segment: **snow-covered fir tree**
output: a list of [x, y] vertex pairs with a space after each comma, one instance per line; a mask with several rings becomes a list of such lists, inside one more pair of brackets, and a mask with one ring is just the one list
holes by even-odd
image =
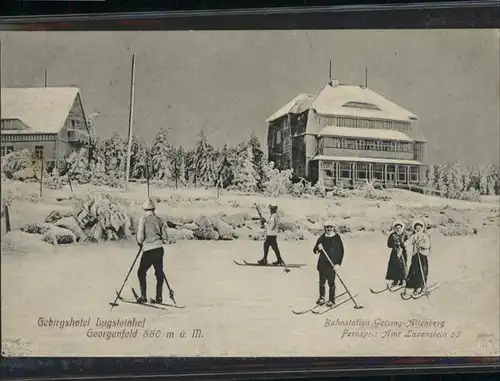
[[231, 159], [233, 155], [231, 151], [226, 144], [222, 149], [215, 151], [212, 162], [213, 184], [219, 187], [224, 188], [228, 187], [231, 183], [234, 177], [232, 167]]
[[261, 148], [261, 146], [257, 136], [253, 132], [249, 141], [249, 145], [251, 146], [253, 155], [253, 163], [256, 174], [257, 182], [257, 187], [258, 191], [262, 192], [265, 188], [265, 184], [268, 180], [266, 176], [266, 170], [267, 160], [265, 155]]
[[112, 137], [104, 141], [105, 163], [106, 172], [107, 172], [109, 176], [117, 180], [125, 177], [126, 164], [127, 158], [127, 143], [125, 139], [121, 137], [117, 132]]
[[253, 163], [253, 156], [252, 147], [248, 146], [245, 154], [241, 155], [238, 165], [235, 171], [233, 180], [232, 185], [237, 189], [244, 192], [253, 192], [257, 191], [257, 181], [255, 169]]
[[195, 187], [204, 183], [209, 182], [211, 178], [210, 167], [210, 161], [212, 156], [213, 150], [212, 146], [208, 142], [205, 134], [202, 130], [198, 135], [198, 139], [195, 147], [192, 152], [188, 157], [189, 161], [186, 164], [188, 168], [189, 176], [192, 180]]
[[80, 184], [84, 184], [89, 182], [91, 177], [91, 170], [89, 166], [88, 159], [88, 155], [86, 150], [82, 148], [71, 153], [66, 160], [67, 170], [67, 175], [70, 177], [71, 181], [76, 182]]
[[182, 179], [185, 172], [185, 165], [184, 161], [185, 159], [185, 155], [184, 148], [181, 146], [177, 148], [173, 148], [170, 156], [171, 160], [170, 161], [170, 173], [176, 189], [178, 188], [179, 184], [183, 182]]
[[136, 136], [133, 136], [131, 148], [130, 169], [129, 177], [135, 179], [142, 179], [146, 178], [146, 155], [148, 148], [146, 142]]
[[151, 163], [152, 173], [150, 174], [151, 178], [159, 179], [164, 180], [170, 178], [170, 170], [169, 172], [171, 156], [172, 149], [168, 141], [167, 130], [162, 127], [155, 137], [153, 145], [151, 149]]

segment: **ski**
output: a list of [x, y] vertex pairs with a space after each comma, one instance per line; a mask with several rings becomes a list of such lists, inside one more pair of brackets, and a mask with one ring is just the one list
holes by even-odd
[[386, 284], [386, 287], [384, 289], [380, 290], [374, 290], [371, 288], [370, 287], [370, 292], [374, 294], [380, 294], [384, 292], [389, 290], [389, 288]]
[[418, 299], [422, 298], [423, 296], [427, 296], [434, 291], [447, 283], [448, 282], [446, 282], [439, 284], [436, 282], [429, 288], [424, 292], [422, 292], [416, 295], [411, 295], [411, 298], [415, 300]]
[[163, 310], [166, 310], [166, 308], [165, 308], [147, 303], [138, 303], [137, 300], [132, 300], [122, 297], [124, 296], [118, 295], [118, 291], [116, 291], [117, 296], [120, 301], [125, 303], [139, 305], [152, 308]]
[[385, 285], [387, 286], [383, 289], [379, 290], [374, 290], [371, 288], [370, 287], [370, 292], [374, 294], [380, 294], [387, 291], [391, 292], [395, 292], [400, 290], [404, 288], [406, 286], [402, 285], [397, 286], [393, 286]]
[[311, 312], [316, 315], [321, 315], [326, 313], [346, 303], [351, 300], [353, 300], [353, 298], [358, 296], [359, 295], [354, 295], [352, 298], [350, 297], [347, 298], [338, 303], [331, 307], [327, 307], [327, 309], [322, 311], [319, 311], [315, 310]]
[[394, 286], [394, 289], [392, 286], [388, 286], [388, 291], [392, 292], [396, 292], [404, 288], [406, 286], [402, 285], [398, 285], [400, 286]]
[[174, 304], [161, 303], [157, 303], [154, 299], [151, 298], [150, 300], [150, 304], [157, 305], [159, 305], [167, 307], [177, 308], [181, 309], [186, 308], [186, 306], [182, 306]]
[[[309, 312], [312, 312], [318, 309], [318, 308], [323, 306], [324, 305], [315, 304], [313, 307], [305, 310], [299, 311], [292, 310], [292, 312], [296, 315], [301, 315], [305, 314]], [[348, 292], [343, 292], [337, 296], [337, 298], [342, 296], [346, 294]]]
[[[272, 267], [281, 268], [285, 267], [283, 265], [279, 265], [267, 264], [265, 265], [257, 263], [252, 263], [245, 261], [243, 263], [239, 262], [233, 260], [234, 263], [239, 266], [246, 266], [265, 267]], [[287, 268], [300, 268], [306, 266], [305, 264], [287, 264]]]
[[427, 287], [427, 291], [421, 292], [415, 295], [412, 293], [406, 293], [406, 290], [404, 291], [400, 294], [402, 299], [404, 300], [408, 300], [412, 299], [414, 300], [419, 299], [423, 296], [429, 296], [431, 292], [440, 287], [445, 284], [444, 283], [439, 285], [438, 282], [434, 282], [434, 283]]

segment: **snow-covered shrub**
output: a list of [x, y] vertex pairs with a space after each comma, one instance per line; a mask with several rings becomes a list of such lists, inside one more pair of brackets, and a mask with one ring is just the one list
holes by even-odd
[[116, 240], [129, 237], [132, 235], [135, 225], [132, 220], [127, 211], [120, 201], [106, 194], [90, 194], [78, 200], [78, 206], [75, 216], [80, 226], [85, 232], [89, 241], [95, 242], [103, 240]]
[[14, 151], [6, 155], [1, 158], [1, 172], [9, 179], [13, 178], [14, 173], [18, 172], [25, 169], [32, 167], [32, 153], [26, 149], [22, 149], [24, 150]]

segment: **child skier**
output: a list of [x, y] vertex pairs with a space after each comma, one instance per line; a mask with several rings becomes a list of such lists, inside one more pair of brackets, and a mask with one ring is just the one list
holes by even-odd
[[411, 263], [407, 279], [406, 286], [408, 288], [414, 289], [413, 294], [420, 294], [427, 285], [428, 269], [429, 269], [428, 262], [428, 255], [430, 254], [431, 244], [430, 237], [425, 231], [425, 223], [421, 220], [416, 220], [413, 225], [414, 234], [407, 240], [412, 244], [413, 248]]
[[282, 265], [283, 262], [278, 245], [277, 240], [279, 222], [279, 218], [277, 212], [278, 208], [276, 204], [269, 204], [270, 216], [268, 220], [269, 221], [261, 220], [262, 225], [266, 230], [266, 238], [264, 242], [263, 248], [264, 252], [264, 257], [257, 262], [262, 265], [267, 265], [267, 259], [269, 251], [269, 248], [272, 248], [277, 258], [273, 265]]
[[142, 303], [147, 303], [146, 284], [146, 274], [150, 267], [154, 267], [156, 279], [156, 303], [162, 303], [162, 293], [164, 277], [163, 264], [163, 259], [164, 253], [163, 244], [167, 242], [167, 235], [163, 220], [154, 213], [155, 209], [154, 203], [150, 199], [143, 204], [145, 214], [139, 221], [137, 232], [137, 242], [143, 251], [137, 275], [139, 280], [141, 295], [137, 302]]
[[[329, 290], [329, 299], [326, 305], [329, 307], [335, 306], [335, 282], [336, 274], [335, 270], [339, 268], [342, 263], [344, 252], [344, 246], [341, 238], [335, 231], [333, 222], [327, 221], [324, 225], [325, 232], [319, 237], [313, 249], [314, 254], [319, 254], [317, 268], [319, 275], [319, 298], [316, 304], [321, 305], [325, 304], [325, 283], [328, 282]], [[331, 262], [335, 266], [332, 268]], [[328, 258], [325, 257], [326, 254]]]
[[400, 221], [396, 221], [393, 226], [393, 230], [389, 236], [387, 242], [387, 247], [391, 249], [386, 275], [386, 280], [393, 281], [391, 287], [402, 285], [406, 277], [407, 252], [405, 244], [408, 239], [408, 237], [405, 231], [405, 227], [404, 223]]

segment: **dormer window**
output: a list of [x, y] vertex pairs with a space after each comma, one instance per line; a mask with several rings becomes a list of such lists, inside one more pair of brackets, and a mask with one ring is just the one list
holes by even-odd
[[368, 103], [351, 101], [344, 104], [342, 107], [347, 107], [364, 109], [375, 110], [381, 111], [381, 109], [375, 105]]

